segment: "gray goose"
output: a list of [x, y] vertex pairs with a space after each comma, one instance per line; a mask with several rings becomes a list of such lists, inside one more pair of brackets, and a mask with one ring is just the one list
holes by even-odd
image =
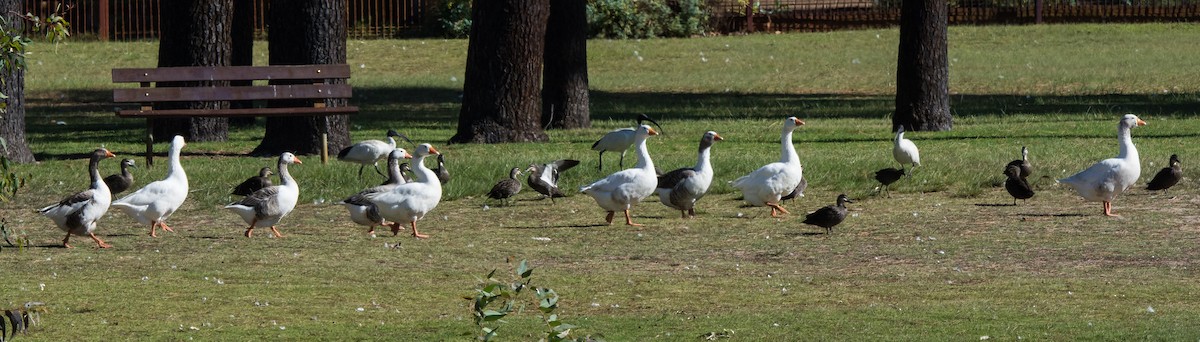
[[840, 194], [837, 198], [836, 205], [830, 205], [819, 209], [811, 213], [807, 214], [803, 223], [817, 226], [825, 228], [827, 235], [831, 233], [833, 227], [843, 222], [847, 214], [847, 209], [844, 203], [854, 203], [844, 194]]
[[890, 194], [887, 189], [889, 185], [897, 181], [905, 175], [905, 170], [901, 169], [891, 168], [890, 167], [879, 170], [875, 172], [875, 179], [881, 183], [881, 189], [879, 190], [890, 196]]
[[109, 187], [110, 193], [114, 195], [128, 190], [132, 185], [134, 180], [132, 175], [127, 168], [132, 167], [136, 167], [134, 160], [130, 159], [122, 159], [120, 163], [120, 173], [107, 176], [103, 180], [105, 184]]
[[521, 174], [521, 169], [515, 167], [510, 170], [509, 177], [501, 180], [494, 185], [487, 195], [491, 199], [500, 200], [501, 204], [504, 205], [510, 204], [507, 200], [519, 193], [522, 188], [521, 182], [516, 177]]
[[1169, 159], [1169, 166], [1160, 170], [1147, 185], [1146, 190], [1164, 190], [1164, 192], [1169, 192], [1169, 188], [1177, 184], [1182, 177], [1182, 173], [1180, 161], [1176, 154], [1172, 154]]
[[554, 198], [565, 197], [557, 184], [561, 173], [581, 163], [577, 160], [563, 159], [540, 165], [531, 163], [528, 169], [527, 183], [530, 188], [542, 195], [543, 199], [549, 197], [554, 203]]
[[[374, 235], [376, 226], [386, 225], [384, 218], [380, 215], [377, 206], [368, 199], [369, 196], [390, 191], [401, 184], [408, 183], [404, 178], [398, 161], [402, 159], [409, 159], [413, 157], [404, 148], [397, 148], [388, 155], [388, 180], [381, 185], [365, 189], [337, 203], [346, 207], [353, 222], [369, 227], [368, 234]], [[393, 235], [397, 235], [399, 231], [399, 224], [392, 224]]]
[[112, 198], [110, 191], [99, 175], [98, 166], [100, 160], [116, 156], [106, 149], [101, 148], [96, 150], [90, 155], [89, 172], [91, 184], [88, 189], [74, 194], [65, 198], [59, 202], [40, 209], [39, 213], [51, 219], [59, 228], [67, 233], [63, 241], [63, 246], [67, 248], [73, 248], [69, 243], [69, 239], [72, 234], [91, 237], [100, 249], [113, 247], [100, 239], [93, 233], [96, 227], [96, 221], [106, 213], [110, 206]]
[[1004, 184], [1007, 191], [1014, 198], [1013, 204], [1015, 207], [1017, 199], [1025, 200], [1033, 197], [1035, 193], [1024, 177], [1020, 177], [1021, 168], [1017, 165], [1008, 165], [1005, 170], [1005, 175], [1007, 178]]
[[441, 185], [445, 185], [450, 179], [450, 175], [444, 164], [444, 155], [440, 154], [437, 157], [437, 162], [438, 166], [434, 171]]
[[283, 237], [276, 226], [279, 221], [293, 210], [298, 201], [299, 189], [297, 184], [290, 174], [287, 166], [291, 164], [302, 164], [301, 160], [289, 152], [283, 152], [278, 159], [277, 168], [282, 184], [261, 189], [239, 200], [224, 207], [234, 212], [249, 225], [244, 234], [247, 238], [252, 237], [253, 229], [257, 227], [269, 227], [276, 237]]
[[717, 132], [709, 131], [702, 136], [699, 143], [697, 164], [691, 168], [680, 168], [658, 176], [655, 192], [659, 197], [661, 202], [669, 207], [681, 211], [681, 218], [691, 218], [695, 216], [694, 206], [696, 202], [706, 194], [711, 184], [713, 172], [710, 160], [711, 148], [715, 141], [725, 140]]
[[1032, 171], [1032, 167], [1028, 160], [1028, 149], [1024, 146], [1022, 146], [1021, 153], [1022, 158], [1020, 159], [1009, 162], [1006, 166], [1015, 166], [1019, 167], [1019, 178], [1027, 178], [1031, 175]]
[[258, 175], [250, 177], [238, 185], [232, 190], [231, 194], [241, 196], [246, 196], [260, 189], [274, 185], [270, 178], [273, 173], [269, 167], [264, 167], [259, 170]]

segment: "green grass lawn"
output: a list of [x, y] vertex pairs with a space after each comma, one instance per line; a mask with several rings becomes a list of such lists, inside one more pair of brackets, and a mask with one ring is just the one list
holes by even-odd
[[[440, 206], [418, 224], [432, 239], [366, 235], [335, 202], [382, 179], [374, 174], [356, 180], [357, 165], [308, 157], [290, 169], [301, 187], [300, 206], [279, 226], [285, 238], [242, 238], [243, 222], [224, 209], [230, 188], [275, 159], [245, 157], [262, 136], [262, 124], [234, 129], [226, 143], [188, 143], [183, 160], [193, 192], [168, 223], [178, 231], [151, 239], [144, 228], [115, 209], [99, 222], [98, 234], [117, 248], [99, 251], [85, 238], [74, 237], [75, 250], [58, 248], [63, 233], [34, 211], [86, 186], [84, 154], [101, 145], [141, 163], [143, 121], [118, 119], [112, 113], [110, 68], [153, 66], [157, 45], [150, 42], [37, 44], [27, 77], [29, 142], [40, 162], [15, 167], [28, 182], [12, 202], [0, 204], [6, 226], [33, 245], [23, 250], [6, 246], [0, 254], [0, 310], [36, 300], [48, 304], [42, 324], [18, 340], [469, 340], [478, 334], [467, 299], [490, 269], [508, 270], [507, 258], [532, 262], [534, 285], [554, 288], [563, 298], [557, 313], [581, 335], [600, 334], [613, 341], [698, 340], [713, 332], [737, 340], [1110, 340], [1192, 340], [1200, 338], [1197, 275], [1200, 195], [1191, 161], [1200, 160], [1195, 44], [1200, 26], [1180, 24], [953, 27], [950, 31], [951, 84], [954, 131], [906, 133], [922, 150], [922, 167], [893, 186], [890, 197], [876, 194], [873, 171], [892, 165], [890, 127], [897, 30], [589, 42], [593, 128], [550, 132], [551, 142], [490, 145], [444, 145], [455, 127], [467, 43], [461, 40], [378, 40], [349, 42], [356, 105], [363, 111], [353, 118], [353, 140], [380, 139], [390, 127], [442, 150], [453, 176]], [[606, 169], [599, 172], [590, 144], [607, 130], [630, 126], [637, 112], [659, 118], [667, 134], [650, 138], [649, 148], [657, 166], [666, 170], [693, 165], [698, 138], [709, 129], [725, 137], [712, 149], [716, 173], [712, 193], [700, 202], [696, 220], [680, 220], [677, 213], [649, 199], [634, 208], [635, 220], [646, 227], [603, 226], [603, 209], [574, 189], [616, 170], [616, 154], [606, 154]], [[1103, 218], [1100, 203], [1088, 203], [1054, 181], [1116, 154], [1115, 121], [1125, 113], [1135, 113], [1150, 124], [1133, 130], [1146, 182], [1174, 152], [1183, 160], [1185, 179], [1167, 195], [1145, 192], [1141, 182], [1113, 203], [1120, 218]], [[794, 213], [782, 219], [769, 218], [769, 209], [746, 207], [726, 182], [778, 159], [781, 119], [794, 115], [807, 121], [793, 139], [811, 185], [806, 197], [784, 205]], [[562, 158], [583, 160], [560, 181], [573, 195], [551, 205], [526, 190], [512, 207], [485, 203], [481, 196], [512, 167]], [[1001, 185], [1003, 164], [1019, 157], [1020, 146], [1029, 146], [1037, 196], [1015, 207]], [[832, 203], [839, 192], [851, 195], [851, 216], [829, 236], [801, 223], [804, 213]], [[501, 340], [537, 340], [546, 331], [532, 306], [501, 325]], [[166, 167], [135, 169], [138, 185], [164, 177]], [[116, 172], [117, 160], [103, 161], [104, 174]]]

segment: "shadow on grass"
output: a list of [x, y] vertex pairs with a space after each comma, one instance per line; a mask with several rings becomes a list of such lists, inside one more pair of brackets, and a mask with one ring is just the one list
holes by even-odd
[[1041, 217], [1083, 217], [1089, 215], [1077, 213], [1022, 213], [1018, 216]]
[[509, 229], [527, 229], [525, 230], [534, 229], [573, 229], [594, 228], [607, 227], [612, 226], [607, 224], [569, 224], [565, 225], [536, 226], [517, 226], [503, 227]]

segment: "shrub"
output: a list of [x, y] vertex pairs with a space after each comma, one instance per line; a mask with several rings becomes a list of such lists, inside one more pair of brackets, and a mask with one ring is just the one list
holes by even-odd
[[632, 38], [669, 37], [685, 37], [704, 33], [708, 19], [703, 0], [681, 0], [669, 2], [665, 0], [590, 0], [587, 9], [587, 15], [591, 37], [626, 39]]
[[442, 0], [440, 1], [434, 1], [433, 8], [431, 12], [433, 30], [435, 34], [450, 38], [464, 38], [468, 37], [472, 23], [471, 16], [471, 0]]

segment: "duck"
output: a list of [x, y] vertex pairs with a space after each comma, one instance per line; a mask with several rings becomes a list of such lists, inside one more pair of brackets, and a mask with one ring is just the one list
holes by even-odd
[[1021, 177], [1021, 169], [1019, 165], [1008, 165], [1006, 168], [1004, 173], [1007, 178], [1004, 184], [1006, 191], [1014, 198], [1013, 204], [1015, 207], [1017, 199], [1025, 200], [1034, 196], [1035, 192], [1024, 177]]
[[794, 190], [786, 195], [782, 196], [780, 200], [781, 202], [789, 200], [793, 200], [797, 198], [805, 196], [804, 192], [806, 191], [808, 184], [807, 178], [802, 176], [800, 181], [797, 185]]
[[[616, 129], [607, 133], [594, 143], [591, 147], [592, 151], [599, 151], [599, 159], [598, 170], [602, 170], [603, 156], [604, 152], [620, 152], [621, 156], [619, 166], [623, 168], [623, 160], [628, 149], [635, 144], [635, 138], [637, 127], [633, 127]], [[663, 133], [661, 126], [655, 120], [644, 114], [639, 114], [636, 120], [638, 126], [642, 126], [644, 122], [649, 121], [660, 129], [655, 132]]]
[[[413, 158], [404, 148], [397, 148], [388, 155], [388, 180], [380, 185], [365, 189], [339, 202], [348, 210], [350, 218], [355, 223], [369, 227], [368, 234], [373, 236], [376, 226], [386, 225], [385, 221], [374, 204], [366, 198], [370, 195], [390, 191], [399, 185], [407, 183], [400, 168], [399, 160]], [[393, 225], [393, 235], [398, 235], [399, 225]]]
[[447, 184], [450, 179], [450, 174], [445, 166], [443, 154], [437, 154], [437, 167], [434, 171], [441, 185]]
[[439, 204], [442, 193], [441, 183], [436, 176], [435, 172], [424, 165], [424, 160], [427, 156], [441, 154], [430, 144], [424, 143], [417, 146], [412, 156], [412, 163], [414, 167], [415, 178], [413, 182], [401, 184], [389, 191], [367, 195], [367, 199], [378, 207], [380, 216], [395, 223], [393, 227], [394, 232], [398, 232], [399, 224], [410, 224], [412, 231], [412, 236], [418, 238], [428, 238], [429, 236], [418, 231], [416, 223]]
[[846, 194], [840, 194], [837, 198], [835, 205], [829, 205], [821, 208], [811, 213], [807, 214], [803, 223], [817, 226], [825, 228], [827, 235], [831, 234], [833, 227], [843, 222], [847, 214], [846, 203], [853, 203]]
[[899, 169], [888, 167], [875, 172], [875, 179], [881, 183], [880, 191], [882, 191], [890, 197], [890, 193], [888, 191], [888, 186], [897, 181], [905, 175], [905, 169]]
[[1017, 166], [1019, 169], [1019, 178], [1026, 178], [1032, 173], [1032, 169], [1031, 165], [1028, 160], [1028, 150], [1026, 146], [1022, 146], [1021, 151], [1021, 159], [1014, 160], [1008, 163], [1006, 166]]
[[161, 227], [164, 231], [175, 232], [165, 222], [185, 201], [189, 192], [189, 182], [180, 160], [180, 153], [186, 142], [182, 136], [175, 135], [170, 145], [168, 155], [168, 170], [165, 178], [148, 184], [140, 189], [113, 202], [112, 206], [118, 209], [134, 219], [141, 224], [150, 226], [150, 237], [157, 237], [156, 228]]
[[559, 174], [568, 170], [580, 164], [580, 160], [562, 159], [543, 164], [530, 164], [526, 171], [528, 174], [526, 182], [529, 187], [540, 194], [543, 199], [549, 197], [553, 203], [555, 198], [566, 197], [558, 186]]
[[1172, 187], [1180, 181], [1182, 177], [1182, 173], [1180, 160], [1176, 154], [1172, 154], [1169, 158], [1169, 163], [1168, 167], [1162, 168], [1152, 179], [1149, 183], [1147, 183], [1146, 189], [1151, 191], [1164, 190], [1164, 192], [1168, 192], [1170, 187]]
[[378, 161], [387, 157], [390, 152], [396, 148], [396, 142], [395, 138], [400, 138], [411, 143], [408, 137], [393, 130], [388, 130], [386, 135], [388, 141], [384, 142], [379, 140], [364, 140], [343, 149], [338, 153], [337, 159], [343, 161], [361, 164], [358, 174], [360, 180], [365, 165], [373, 165], [377, 173], [383, 175], [378, 166]]
[[606, 222], [611, 225], [616, 211], [623, 211], [626, 219], [626, 224], [630, 226], [643, 226], [632, 221], [630, 211], [632, 205], [653, 194], [657, 184], [657, 175], [646, 145], [646, 138], [660, 134], [648, 125], [640, 125], [635, 132], [634, 139], [634, 144], [638, 159], [634, 167], [617, 172], [595, 182], [581, 187], [579, 192], [592, 196], [599, 206], [607, 211]]
[[90, 187], [86, 190], [78, 192], [56, 203], [39, 209], [39, 213], [49, 218], [62, 230], [67, 232], [62, 244], [66, 248], [74, 248], [68, 243], [72, 234], [82, 236], [86, 235], [95, 241], [99, 248], [109, 248], [114, 247], [105, 242], [95, 235], [96, 221], [106, 213], [110, 206], [112, 196], [110, 190], [101, 178], [98, 169], [99, 161], [116, 156], [105, 148], [95, 149], [90, 155], [89, 164]]
[[899, 126], [896, 132], [893, 149], [893, 158], [901, 165], [901, 169], [903, 169], [905, 164], [908, 164], [914, 167], [920, 166], [920, 157], [918, 148], [911, 140], [904, 138], [904, 126]]
[[275, 237], [283, 237], [276, 226], [280, 220], [291, 212], [297, 203], [299, 195], [299, 187], [288, 171], [288, 165], [295, 164], [303, 164], [300, 158], [289, 152], [282, 152], [278, 159], [277, 168], [281, 184], [263, 188], [256, 191], [236, 202], [227, 205], [223, 208], [233, 211], [249, 225], [243, 235], [248, 238], [252, 237], [254, 227], [269, 227]]
[[[409, 174], [413, 171], [409, 163], [400, 163], [399, 166], [400, 175], [405, 183], [412, 182], [412, 178]], [[385, 184], [388, 182], [386, 181], [383, 183]], [[410, 157], [411, 159], [411, 154]]]
[[1134, 127], [1143, 126], [1147, 123], [1134, 114], [1127, 114], [1119, 120], [1117, 129], [1118, 133], [1119, 152], [1116, 157], [1103, 160], [1094, 164], [1088, 168], [1069, 177], [1057, 180], [1073, 188], [1077, 193], [1087, 201], [1096, 202], [1102, 202], [1104, 215], [1112, 217], [1120, 216], [1112, 213], [1111, 203], [1118, 195], [1131, 186], [1139, 179], [1141, 171], [1140, 161], [1138, 152], [1132, 140], [1130, 131]]
[[136, 167], [134, 159], [121, 159], [120, 166], [120, 173], [106, 176], [103, 180], [109, 188], [112, 195], [121, 193], [129, 189], [132, 185], [134, 180], [131, 172], [127, 168]]
[[231, 194], [241, 196], [246, 196], [260, 189], [274, 185], [270, 178], [273, 173], [269, 167], [262, 167], [259, 171], [257, 176], [253, 176], [248, 178], [233, 188]]
[[745, 201], [755, 206], [767, 206], [771, 208], [771, 217], [777, 217], [781, 214], [791, 214], [779, 204], [783, 196], [793, 191], [799, 183], [803, 176], [803, 168], [791, 140], [793, 131], [806, 123], [795, 117], [789, 117], [784, 122], [781, 137], [781, 161], [765, 165], [747, 175], [733, 181], [732, 186], [741, 190]]
[[502, 205], [506, 205], [506, 201], [519, 193], [522, 188], [522, 184], [516, 177], [521, 174], [522, 170], [519, 168], [513, 167], [509, 173], [509, 177], [501, 180], [496, 183], [488, 193], [487, 197], [491, 199], [500, 200]]
[[707, 193], [711, 184], [713, 176], [713, 170], [710, 160], [711, 148], [715, 141], [721, 141], [725, 139], [714, 131], [707, 131], [700, 140], [696, 166], [689, 168], [680, 168], [658, 176], [656, 193], [663, 204], [671, 208], [681, 211], [681, 218], [694, 218], [695, 214], [694, 207], [695, 203]]

